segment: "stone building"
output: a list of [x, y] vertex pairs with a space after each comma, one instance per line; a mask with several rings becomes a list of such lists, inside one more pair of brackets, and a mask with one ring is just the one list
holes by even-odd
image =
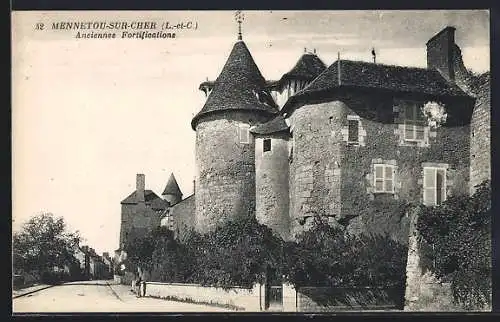
[[[153, 228], [159, 226], [162, 214], [169, 205], [169, 201], [161, 198], [151, 190], [145, 190], [145, 174], [137, 174], [136, 179], [136, 190], [133, 192], [121, 202], [121, 218], [120, 241], [120, 251], [124, 248], [126, 244], [135, 238], [143, 236], [149, 232]], [[163, 196], [172, 200], [176, 198], [168, 190]]]
[[[149, 201], [158, 200], [159, 207], [148, 212], [155, 219], [140, 227], [150, 226], [159, 223], [157, 213], [168, 213], [163, 223], [180, 233], [191, 228], [203, 233], [210, 231], [225, 221], [244, 216], [254, 216], [287, 240], [309, 227], [314, 216], [324, 217], [333, 225], [341, 225], [353, 233], [368, 232], [385, 234], [407, 243], [408, 221], [398, 207], [404, 203], [439, 204], [452, 195], [468, 195], [474, 185], [490, 177], [489, 124], [489, 73], [476, 78], [463, 65], [460, 49], [455, 42], [455, 27], [446, 27], [427, 41], [427, 68], [406, 67], [339, 59], [327, 67], [314, 52], [305, 52], [292, 69], [277, 81], [265, 80], [241, 36], [234, 45], [220, 74], [215, 81], [204, 81], [199, 88], [206, 94], [206, 103], [190, 123], [196, 134], [196, 161], [195, 194], [183, 200], [178, 189], [175, 201], [169, 197], [163, 200], [152, 193]], [[135, 192], [122, 203], [122, 223], [131, 222], [132, 207], [137, 207], [139, 194]], [[127, 228], [122, 230], [121, 240], [126, 237]]]
[[[127, 243], [131, 242], [136, 238], [144, 236], [158, 226], [166, 226], [177, 232], [184, 232], [191, 226], [194, 219], [190, 214], [194, 214], [194, 199], [191, 195], [183, 200], [183, 194], [178, 185], [175, 176], [171, 174], [163, 191], [160, 198], [154, 191], [145, 189], [145, 178], [144, 174], [137, 174], [136, 179], [136, 190], [133, 192], [121, 202], [120, 248], [115, 251], [114, 264], [118, 265], [125, 260], [126, 256], [122, 251]], [[183, 214], [177, 216], [177, 220], [173, 221], [173, 213]]]

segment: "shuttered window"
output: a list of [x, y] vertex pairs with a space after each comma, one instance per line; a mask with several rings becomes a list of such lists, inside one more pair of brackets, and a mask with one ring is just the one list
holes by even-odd
[[438, 205], [442, 203], [446, 198], [446, 168], [424, 167], [423, 190], [423, 200], [424, 204], [429, 206]]
[[395, 171], [393, 165], [383, 164], [374, 164], [374, 193], [394, 193], [394, 183]]
[[249, 125], [245, 124], [240, 124], [239, 127], [239, 137], [240, 143], [247, 144], [250, 142]]
[[413, 102], [406, 102], [404, 105], [404, 136], [405, 140], [412, 141], [423, 141], [425, 132], [425, 118], [423, 113], [421, 109], [421, 105]]

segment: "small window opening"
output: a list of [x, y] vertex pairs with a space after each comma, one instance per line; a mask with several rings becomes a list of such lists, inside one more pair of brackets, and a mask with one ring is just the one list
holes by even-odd
[[247, 144], [248, 144], [250, 140], [249, 133], [249, 125], [245, 124], [241, 124], [239, 127], [239, 135], [240, 143]]
[[351, 143], [358, 143], [359, 141], [359, 121], [357, 120], [348, 120], [348, 142]]
[[271, 139], [264, 139], [263, 142], [263, 151], [266, 152], [271, 151]]

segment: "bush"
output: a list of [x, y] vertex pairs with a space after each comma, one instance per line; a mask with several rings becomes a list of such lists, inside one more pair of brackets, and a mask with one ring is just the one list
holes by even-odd
[[287, 257], [288, 279], [296, 286], [360, 287], [369, 287], [400, 288], [404, 287], [405, 280], [407, 247], [386, 237], [361, 235], [362, 236], [353, 236], [338, 228], [333, 227], [317, 218], [312, 229], [302, 234], [296, 243], [288, 243], [286, 249]]
[[302, 234], [297, 242], [286, 242], [272, 233], [271, 229], [258, 223], [255, 218], [247, 218], [228, 222], [209, 234], [201, 235], [192, 231], [181, 241], [176, 240], [171, 232], [163, 228], [153, 231], [150, 235], [137, 240], [127, 248], [128, 258], [133, 264], [151, 270], [151, 280], [163, 282], [194, 283], [222, 287], [240, 286], [252, 287], [255, 282], [275, 284], [281, 284], [283, 276], [292, 283], [298, 286], [323, 286], [346, 287], [374, 286], [381, 287], [403, 287], [405, 279], [406, 247], [385, 237], [351, 236], [340, 230], [318, 220], [310, 231]]
[[470, 197], [451, 197], [439, 207], [425, 207], [419, 216], [417, 225], [421, 238], [420, 243], [424, 259], [429, 263], [427, 268], [433, 271], [437, 277], [451, 282], [452, 290], [455, 303], [461, 304], [465, 309], [479, 309], [491, 304], [491, 194], [490, 183], [487, 181], [479, 186], [475, 194]]
[[52, 285], [58, 285], [62, 283], [65, 279], [65, 274], [62, 272], [46, 271], [42, 273], [41, 278], [41, 282], [45, 284]]

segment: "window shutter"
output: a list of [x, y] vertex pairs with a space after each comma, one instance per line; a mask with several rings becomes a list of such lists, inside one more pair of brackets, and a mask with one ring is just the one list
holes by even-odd
[[424, 140], [424, 127], [420, 125], [416, 125], [415, 127], [416, 135], [416, 139], [419, 140]]
[[446, 184], [445, 180], [446, 180], [445, 174], [445, 170], [443, 169], [439, 169], [437, 170], [436, 171], [436, 204], [441, 204], [446, 198]]
[[387, 192], [393, 192], [393, 175], [394, 175], [392, 166], [386, 166], [388, 165], [384, 166], [385, 175], [384, 180], [385, 178], [384, 186], [385, 184], [384, 190]]
[[436, 203], [436, 196], [435, 192], [436, 184], [436, 180], [435, 169], [425, 168], [424, 169], [423, 188], [424, 192], [424, 196], [423, 197], [425, 206], [426, 205], [435, 205]]
[[375, 164], [374, 167], [374, 188], [376, 192], [382, 192], [384, 188], [384, 169], [383, 165], [377, 164]]

